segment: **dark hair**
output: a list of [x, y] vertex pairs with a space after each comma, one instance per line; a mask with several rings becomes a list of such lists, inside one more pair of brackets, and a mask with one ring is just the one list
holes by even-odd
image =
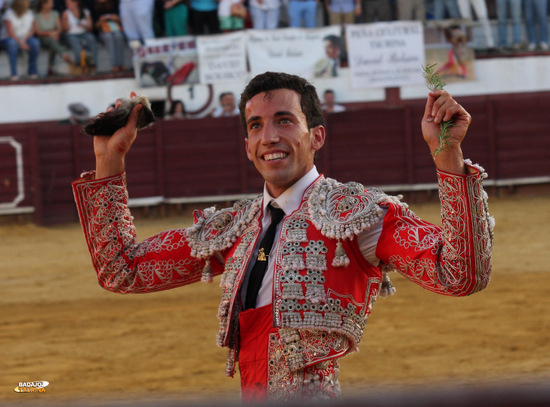
[[341, 46], [340, 39], [340, 37], [336, 35], [332, 34], [328, 34], [330, 35], [326, 35], [323, 39], [323, 41], [327, 41], [331, 43], [331, 45], [339, 47]]
[[170, 116], [174, 114], [175, 109], [178, 104], [181, 104], [182, 108], [182, 113], [185, 114], [186, 112], [185, 106], [182, 100], [175, 100], [173, 101], [172, 102], [169, 110], [169, 114]]
[[334, 90], [330, 89], [326, 89], [323, 94], [325, 95], [330, 93], [334, 94]]
[[300, 106], [306, 118], [308, 129], [311, 129], [317, 126], [325, 124], [320, 102], [315, 87], [306, 80], [296, 75], [278, 72], [266, 72], [253, 78], [248, 84], [241, 95], [239, 106], [241, 121], [246, 134], [247, 130], [245, 112], [245, 108], [248, 101], [258, 94], [266, 91], [266, 97], [269, 97], [271, 91], [279, 89], [287, 89], [295, 91], [301, 96]]
[[234, 96], [232, 92], [223, 92], [219, 95], [219, 99], [220, 103], [221, 101], [225, 96], [230, 95]]

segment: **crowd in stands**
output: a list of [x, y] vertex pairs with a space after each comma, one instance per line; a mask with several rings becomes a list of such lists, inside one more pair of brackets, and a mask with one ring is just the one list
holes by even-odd
[[[124, 71], [124, 49], [130, 44], [160, 37], [213, 34], [249, 28], [262, 29], [275, 29], [281, 27], [316, 27], [327, 25], [400, 20], [466, 20], [477, 19], [482, 28], [488, 50], [548, 50], [548, 0], [0, 0], [2, 23], [0, 34], [0, 48], [7, 52], [12, 80], [18, 80], [17, 59], [21, 50], [28, 51], [28, 78], [38, 78], [37, 58], [41, 49], [49, 50], [48, 75], [54, 74], [53, 68], [57, 57], [72, 67], [86, 68], [91, 75], [95, 72], [98, 60], [98, 44], [102, 44], [108, 51], [112, 72]], [[489, 19], [497, 20], [497, 38], [494, 40]], [[509, 24], [512, 28], [508, 39]], [[526, 40], [522, 39], [525, 28]]]

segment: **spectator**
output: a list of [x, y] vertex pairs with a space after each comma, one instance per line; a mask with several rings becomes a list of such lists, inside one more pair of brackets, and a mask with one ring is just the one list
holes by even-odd
[[108, 51], [113, 72], [125, 71], [124, 64], [125, 39], [122, 31], [121, 20], [118, 14], [118, 8], [114, 0], [94, 0], [94, 17], [95, 24], [100, 40], [104, 44]]
[[316, 62], [314, 74], [315, 78], [327, 78], [339, 76], [340, 58], [341, 50], [340, 37], [335, 35], [328, 35], [323, 38], [325, 50], [325, 57]]
[[220, 29], [218, 15], [218, 5], [217, 0], [190, 0], [190, 7], [191, 13], [190, 18], [193, 34], [197, 35], [206, 34], [215, 34], [220, 33]]
[[189, 13], [188, 7], [183, 0], [164, 0], [164, 19], [165, 35], [168, 37], [183, 36], [188, 35], [187, 24]]
[[513, 40], [511, 48], [516, 51], [521, 48], [522, 22], [521, 0], [497, 0], [498, 37], [498, 47], [502, 50], [508, 47], [508, 43], [507, 39], [508, 35], [508, 12], [509, 10], [512, 21], [513, 33]]
[[77, 103], [72, 103], [68, 105], [69, 114], [69, 118], [59, 121], [59, 124], [76, 124], [83, 125], [87, 124], [87, 123], [90, 118], [90, 112], [88, 108], [82, 103], [76, 102]]
[[220, 94], [219, 98], [220, 106], [216, 108], [212, 111], [210, 115], [216, 118], [221, 117], [225, 117], [238, 116], [240, 113], [238, 107], [236, 104], [234, 93], [230, 92], [225, 92]]
[[219, 0], [218, 11], [219, 24], [221, 31], [225, 33], [238, 30], [242, 30], [244, 27], [244, 20], [247, 14], [247, 10], [243, 3], [244, 0]]
[[361, 15], [361, 0], [326, 0], [326, 9], [328, 14], [329, 20], [329, 25], [352, 24], [355, 22], [355, 18]]
[[126, 37], [129, 42], [140, 42], [144, 44], [145, 40], [155, 38], [153, 26], [154, 4], [154, 0], [120, 0], [119, 9], [119, 13], [121, 20], [123, 31]]
[[12, 81], [18, 80], [17, 67], [17, 63], [18, 53], [20, 49], [29, 52], [28, 74], [31, 79], [35, 79], [38, 77], [37, 66], [37, 60], [40, 50], [40, 40], [34, 36], [36, 26], [33, 14], [30, 10], [30, 4], [29, 0], [13, 0], [10, 7], [4, 14], [2, 18], [3, 23], [0, 34], [0, 46], [7, 50], [9, 61]]
[[333, 90], [331, 89], [327, 89], [324, 93], [324, 102], [321, 107], [322, 107], [322, 110], [326, 113], [338, 113], [346, 111], [346, 107], [335, 102], [335, 94]]
[[490, 50], [494, 50], [495, 46], [490, 24], [488, 18], [488, 14], [486, 2], [485, 0], [458, 0], [458, 4], [460, 12], [462, 18], [471, 20], [472, 16], [471, 7], [473, 7], [475, 11], [477, 19], [479, 20], [482, 27], [487, 47]]
[[[541, 50], [546, 51], [549, 49], [548, 41], [549, 37], [548, 20], [548, 0], [525, 0], [525, 12], [526, 26], [528, 41], [528, 50], [533, 52], [536, 48], [538, 42]], [[538, 26], [538, 37], [537, 34], [537, 24]]]
[[164, 117], [166, 120], [179, 119], [185, 119], [189, 118], [187, 113], [185, 107], [184, 103], [180, 100], [175, 100], [171, 102], [170, 108], [167, 115]]
[[391, 21], [393, 18], [391, 2], [390, 0], [364, 0], [364, 6], [363, 8], [364, 12], [364, 19], [367, 23], [379, 21]]
[[53, 75], [54, 71], [53, 69], [56, 56], [60, 55], [65, 62], [69, 64], [73, 62], [67, 52], [66, 48], [61, 44], [60, 39], [62, 31], [60, 15], [58, 11], [53, 9], [54, 4], [53, 0], [37, 0], [36, 5], [35, 22], [36, 20], [36, 34], [40, 41], [43, 47], [49, 49], [48, 68], [48, 75]]
[[255, 29], [275, 29], [279, 27], [279, 21], [281, 6], [281, 0], [249, 0], [249, 6], [250, 14], [254, 30]]
[[[75, 63], [79, 63], [82, 68], [90, 66], [89, 73], [94, 74], [96, 69], [98, 57], [98, 47], [96, 39], [92, 31], [93, 25], [90, 10], [84, 7], [82, 0], [65, 0], [67, 8], [62, 15], [62, 25], [66, 34], [66, 38], [73, 52]], [[84, 49], [91, 53], [91, 61], [89, 64], [84, 54]]]
[[398, 19], [406, 21], [413, 20], [424, 22], [426, 19], [426, 0], [397, 0], [397, 9]]
[[306, 28], [316, 28], [317, 8], [317, 4], [318, 0], [289, 0], [288, 6], [289, 22], [290, 27], [301, 27], [303, 22]]
[[434, 0], [434, 20], [438, 21], [446, 18], [447, 16], [452, 19], [460, 19], [460, 14], [457, 3], [457, 0]]

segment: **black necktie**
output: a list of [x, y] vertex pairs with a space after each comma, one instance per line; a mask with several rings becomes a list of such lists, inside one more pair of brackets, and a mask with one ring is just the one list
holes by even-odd
[[246, 295], [245, 305], [245, 309], [255, 308], [258, 294], [268, 263], [268, 256], [274, 241], [277, 226], [284, 216], [285, 214], [283, 210], [272, 206], [269, 203], [268, 207], [271, 214], [271, 222], [260, 244], [259, 249], [258, 256], [250, 274]]

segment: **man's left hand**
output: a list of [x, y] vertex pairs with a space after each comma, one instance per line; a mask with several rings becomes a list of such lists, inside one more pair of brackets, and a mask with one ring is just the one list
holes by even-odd
[[449, 139], [447, 140], [448, 144], [444, 149], [433, 156], [434, 161], [438, 169], [444, 171], [456, 174], [465, 174], [465, 167], [461, 148], [461, 144], [466, 135], [467, 130], [471, 122], [471, 116], [461, 105], [456, 102], [448, 92], [441, 90], [434, 90], [429, 93], [421, 125], [424, 139], [433, 153], [440, 145], [439, 135], [440, 131], [439, 126], [441, 122], [452, 120], [454, 125], [448, 128]]

